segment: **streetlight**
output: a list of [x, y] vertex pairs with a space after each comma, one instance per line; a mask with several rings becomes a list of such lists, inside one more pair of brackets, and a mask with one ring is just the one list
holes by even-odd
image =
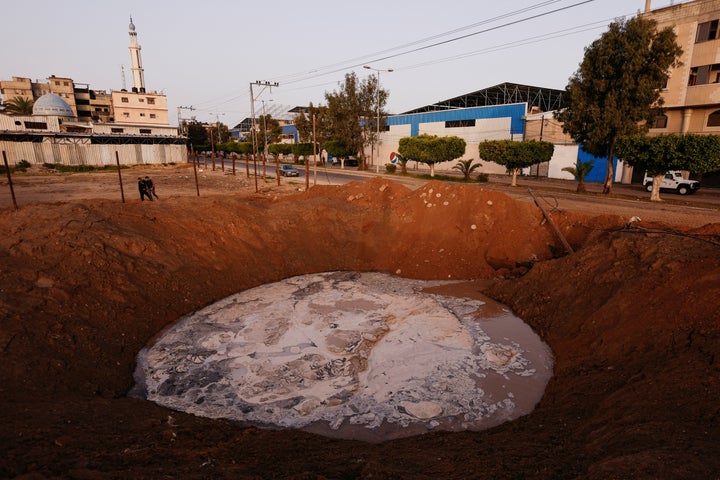
[[[378, 163], [380, 155], [379, 148], [380, 124], [380, 113], [381, 109], [380, 104], [380, 72], [391, 72], [395, 71], [392, 68], [388, 69], [378, 69], [374, 68], [369, 65], [364, 65], [363, 68], [371, 70], [377, 72], [377, 132], [376, 139], [373, 145], [373, 150], [371, 154], [371, 162], [375, 163], [374, 162], [374, 156], [375, 143], [377, 143]], [[379, 162], [378, 167], [379, 169]]]

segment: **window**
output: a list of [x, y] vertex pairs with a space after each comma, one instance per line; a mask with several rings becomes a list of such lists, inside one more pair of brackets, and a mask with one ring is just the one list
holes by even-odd
[[720, 64], [715, 64], [711, 65], [706, 65], [694, 67], [691, 68], [688, 82], [688, 86], [703, 85], [714, 83], [720, 83]]
[[698, 43], [716, 39], [717, 37], [719, 20], [712, 20], [714, 21], [705, 22], [698, 25], [696, 37], [696, 43]]
[[156, 118], [156, 114], [151, 113], [150, 116], [150, 118], [154, 119]]
[[140, 98], [138, 99], [140, 103], [144, 103], [145, 101], [145, 99], [144, 98]]
[[140, 117], [145, 117], [145, 113], [140, 113]]
[[67, 87], [68, 85], [69, 87], [69, 84], [66, 80], [65, 82], [64, 80], [63, 85]]
[[150, 104], [155, 104], [155, 99], [153, 98], [147, 98], [147, 103]]
[[122, 128], [118, 128], [114, 127], [112, 128], [111, 129], [111, 133], [124, 133], [124, 129]]
[[129, 103], [129, 101], [128, 97], [121, 97], [121, 102], [124, 103]]
[[25, 128], [28, 129], [47, 129], [47, 124], [44, 122], [38, 122], [26, 121], [25, 124]]
[[707, 126], [710, 127], [720, 127], [720, 110], [716, 110], [708, 116]]
[[129, 112], [123, 112], [123, 117], [125, 118], [129, 118], [130, 115]]
[[654, 122], [653, 120], [652, 128], [665, 128], [667, 127], [668, 117], [665, 115], [660, 115], [655, 117]]
[[445, 124], [445, 128], [449, 128], [470, 127], [474, 127], [476, 123], [475, 124], [475, 119], [470, 119], [472, 120], [464, 120], [446, 121]]
[[151, 129], [142, 129], [142, 128], [139, 130], [140, 134], [150, 134], [152, 133]]

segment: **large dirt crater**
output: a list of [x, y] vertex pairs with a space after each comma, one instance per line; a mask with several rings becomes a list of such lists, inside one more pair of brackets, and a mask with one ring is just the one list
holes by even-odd
[[[320, 187], [292, 195], [217, 195], [197, 198], [171, 196], [159, 202], [121, 204], [106, 200], [28, 205], [17, 211], [3, 211], [0, 221], [0, 273], [2, 428], [0, 435], [0, 476], [35, 478], [121, 478], [414, 478], [715, 478], [720, 472], [716, 449], [720, 441], [720, 387], [718, 306], [720, 302], [720, 224], [689, 230], [658, 225], [628, 226], [626, 218], [555, 211], [552, 217], [577, 252], [567, 256], [536, 206], [479, 187], [430, 182], [414, 191], [381, 178], [339, 187]], [[235, 292], [292, 276], [334, 270], [379, 271], [416, 279], [468, 279], [464, 288], [483, 291], [509, 306], [549, 343], [556, 357], [555, 374], [534, 413], [485, 432], [435, 433], [378, 444], [335, 440], [296, 431], [267, 431], [175, 412], [125, 395], [132, 384], [135, 355], [152, 338], [183, 315]]]

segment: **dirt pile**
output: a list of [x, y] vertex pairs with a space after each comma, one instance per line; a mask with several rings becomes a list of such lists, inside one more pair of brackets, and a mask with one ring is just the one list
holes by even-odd
[[[108, 200], [30, 205], [0, 216], [0, 316], [1, 389], [0, 477], [53, 478], [416, 478], [712, 478], [720, 473], [716, 450], [720, 440], [720, 387], [718, 306], [720, 302], [720, 224], [682, 236], [625, 228], [626, 219], [609, 215], [597, 219], [558, 211], [553, 217], [578, 252], [567, 257], [536, 206], [475, 186], [451, 186], [433, 181], [414, 191], [380, 178], [339, 186], [317, 187], [299, 194], [296, 187], [274, 192], [202, 196], [174, 196], [167, 188], [160, 202], [123, 204]], [[156, 334], [182, 315], [237, 291], [294, 275], [333, 270], [380, 271], [423, 279], [485, 279], [473, 285], [506, 303], [537, 330], [556, 354], [556, 374], [536, 412], [487, 432], [425, 435], [376, 445], [328, 439], [299, 432], [265, 431], [173, 412], [124, 395], [131, 386], [136, 353]], [[239, 184], [223, 176], [234, 193]]]

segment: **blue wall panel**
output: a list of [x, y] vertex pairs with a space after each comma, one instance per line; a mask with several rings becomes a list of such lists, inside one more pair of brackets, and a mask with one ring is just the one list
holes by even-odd
[[407, 125], [411, 125], [411, 136], [417, 136], [419, 133], [419, 125], [425, 123], [431, 123], [462, 120], [482, 119], [511, 118], [511, 132], [507, 133], [518, 134], [524, 134], [524, 124], [523, 117], [526, 115], [527, 103], [520, 103], [515, 104], [503, 105], [439, 111], [405, 115], [399, 115], [388, 117], [386, 121], [388, 126]]
[[[592, 160], [594, 161], [592, 170], [588, 174], [584, 180], [588, 182], [599, 182], [604, 183], [607, 170], [607, 157], [599, 158], [585, 151], [582, 145], [578, 150], [578, 159], [583, 162], [586, 162]], [[617, 164], [618, 160], [616, 156], [613, 160], [613, 167], [614, 171], [617, 171]]]

